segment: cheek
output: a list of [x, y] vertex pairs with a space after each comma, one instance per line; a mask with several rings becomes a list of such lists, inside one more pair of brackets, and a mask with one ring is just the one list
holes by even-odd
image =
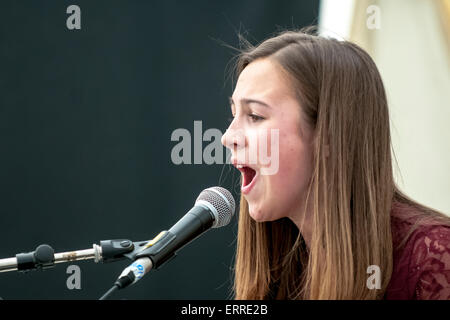
[[297, 145], [296, 147], [280, 149], [280, 165], [278, 173], [271, 176], [267, 176], [269, 188], [269, 193], [267, 198], [268, 206], [274, 218], [289, 217], [296, 215], [306, 196], [308, 185], [312, 172], [309, 164], [307, 163], [308, 159], [306, 152]]
[[283, 186], [282, 190], [301, 190], [305, 188], [312, 174], [311, 158], [311, 150], [305, 147], [300, 138], [295, 137], [294, 139], [280, 139], [279, 160], [279, 167], [278, 174], [274, 175], [274, 183], [279, 187]]

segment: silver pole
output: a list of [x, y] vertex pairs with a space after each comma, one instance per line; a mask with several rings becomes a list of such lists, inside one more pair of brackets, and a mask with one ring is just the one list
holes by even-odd
[[15, 258], [7, 258], [5, 259], [0, 259], [0, 272], [15, 271], [17, 270], [17, 259]]
[[[102, 257], [102, 251], [101, 246], [94, 244], [92, 249], [81, 250], [59, 253], [54, 253], [54, 264], [59, 263], [75, 261], [93, 259], [97, 263], [101, 261]], [[14, 271], [18, 270], [17, 265], [17, 258], [13, 257], [13, 258], [0, 259], [0, 272]]]
[[101, 259], [101, 247], [95, 244], [94, 244], [92, 249], [90, 249], [74, 251], [59, 253], [55, 253], [54, 256], [55, 258], [54, 263], [59, 263], [66, 262], [83, 260], [94, 259], [94, 262], [98, 263]]

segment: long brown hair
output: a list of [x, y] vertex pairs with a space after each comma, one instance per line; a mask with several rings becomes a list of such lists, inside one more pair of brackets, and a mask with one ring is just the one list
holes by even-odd
[[[296, 225], [287, 218], [271, 222], [257, 222], [250, 218], [246, 199], [241, 195], [234, 273], [234, 293], [236, 299], [377, 299], [382, 298], [389, 283], [393, 268], [393, 244], [391, 230], [391, 209], [394, 201], [398, 201], [417, 209], [419, 221], [428, 221], [426, 217], [435, 217], [450, 225], [448, 218], [438, 212], [420, 205], [401, 193], [393, 180], [388, 104], [382, 80], [375, 63], [365, 51], [355, 44], [310, 34], [310, 30], [283, 31], [255, 47], [241, 37], [244, 47], [236, 57], [235, 76], [239, 75], [246, 66], [256, 59], [267, 58], [275, 62], [290, 75], [304, 118], [313, 131], [314, 168], [311, 178], [307, 198], [312, 200], [312, 238], [308, 248]], [[368, 290], [366, 283], [368, 277], [367, 268], [371, 265], [379, 266], [382, 273], [381, 290]]]

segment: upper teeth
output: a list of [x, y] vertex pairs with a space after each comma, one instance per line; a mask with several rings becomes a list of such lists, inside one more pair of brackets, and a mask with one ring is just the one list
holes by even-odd
[[235, 166], [238, 168], [243, 168], [245, 166], [241, 165], [239, 165], [239, 164]]

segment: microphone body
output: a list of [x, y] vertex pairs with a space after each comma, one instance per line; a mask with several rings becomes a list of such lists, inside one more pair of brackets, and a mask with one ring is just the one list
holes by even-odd
[[235, 206], [234, 200], [228, 190], [218, 187], [213, 187], [204, 190], [197, 199], [194, 207], [190, 210], [174, 225], [167, 231], [163, 231], [152, 240], [142, 244], [143, 248], [134, 252], [131, 258], [135, 261], [123, 271], [116, 282], [117, 287], [123, 288], [138, 281], [153, 268], [157, 269], [165, 263], [176, 256], [176, 252], [211, 228], [217, 228], [228, 224], [234, 214]]
[[163, 264], [173, 258], [178, 250], [207, 231], [212, 227], [214, 221], [214, 217], [210, 210], [202, 206], [195, 206], [187, 213], [174, 225], [167, 231], [163, 231], [156, 237], [147, 244], [145, 245], [143, 249], [135, 254], [135, 259], [138, 259], [142, 257], [149, 257], [152, 262], [152, 268], [158, 269]]

